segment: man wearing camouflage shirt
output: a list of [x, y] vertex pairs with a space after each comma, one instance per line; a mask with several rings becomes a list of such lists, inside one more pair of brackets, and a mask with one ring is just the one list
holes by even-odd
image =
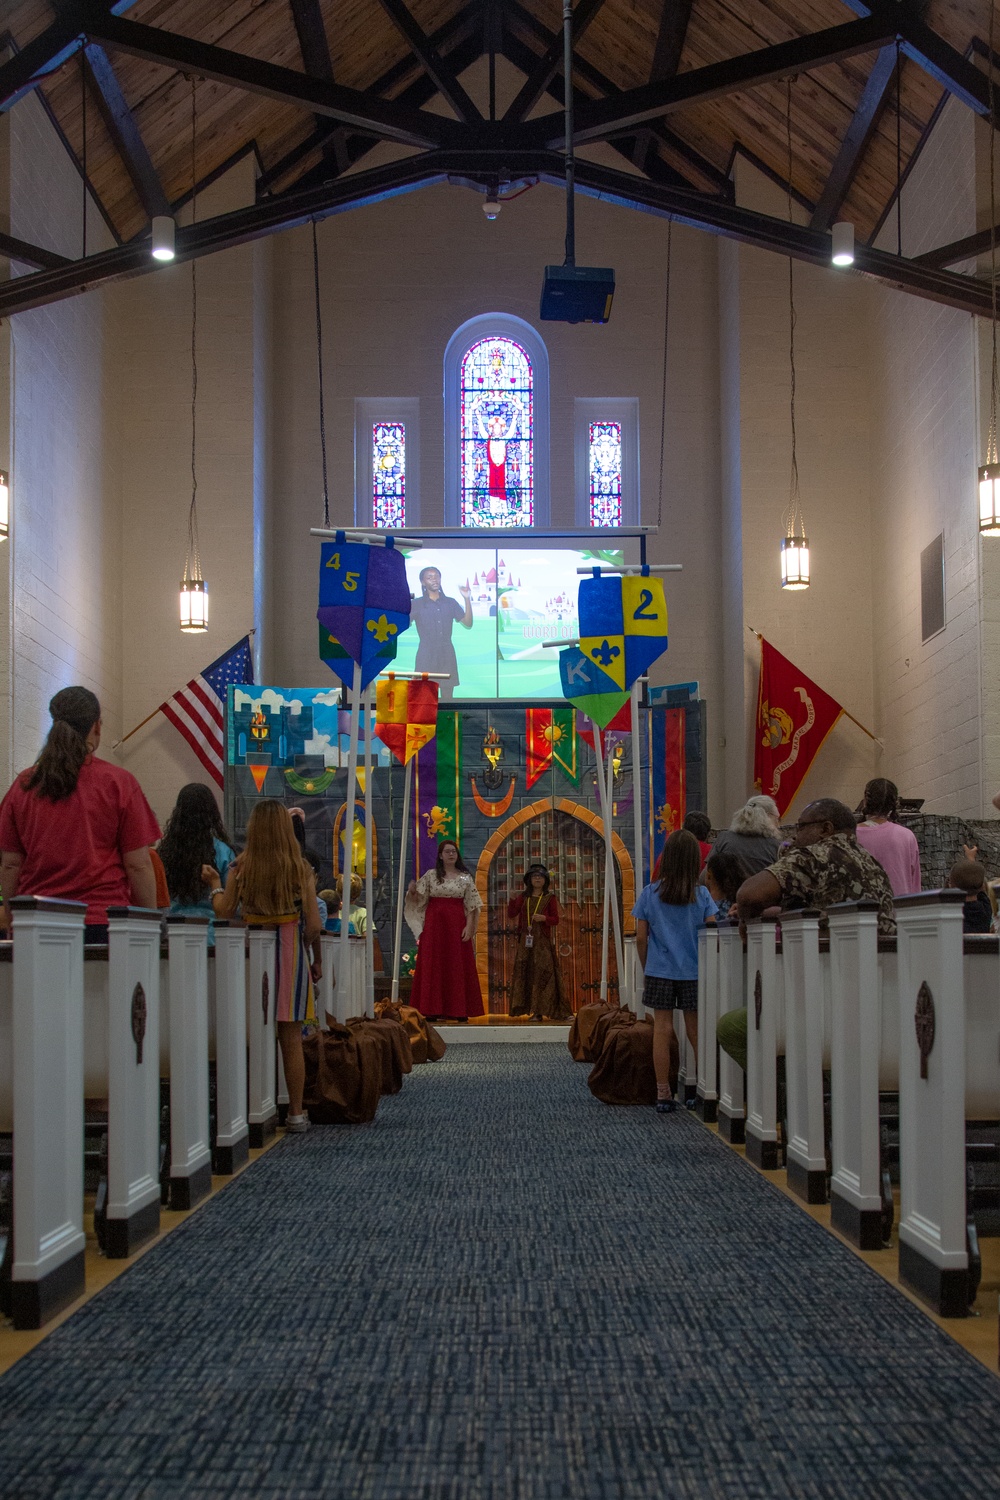
[[[893, 936], [896, 932], [892, 889], [883, 867], [855, 839], [856, 818], [847, 806], [835, 799], [818, 799], [803, 810], [797, 823], [792, 843], [771, 866], [748, 878], [736, 892], [741, 924], [771, 908], [791, 910], [809, 907], [824, 909], [840, 902], [873, 899], [879, 903], [878, 928], [880, 935]], [[745, 1007], [721, 1015], [716, 1027], [720, 1046], [741, 1068], [746, 1069], [747, 1043], [747, 1011]], [[779, 1059], [779, 1075], [783, 1066], [784, 1058]]]
[[823, 909], [836, 903], [870, 899], [879, 902], [878, 925], [880, 935], [893, 936], [896, 931], [892, 890], [882, 865], [856, 842], [856, 817], [845, 804], [829, 797], [811, 803], [799, 816], [792, 843], [771, 866], [746, 880], [736, 894], [741, 922], [759, 915], [770, 906], [790, 910], [812, 907]]

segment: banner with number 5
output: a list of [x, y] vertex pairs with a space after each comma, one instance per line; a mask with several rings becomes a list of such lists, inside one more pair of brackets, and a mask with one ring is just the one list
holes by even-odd
[[341, 656], [331, 647], [330, 652], [320, 651], [330, 668], [349, 685], [353, 679], [353, 662], [361, 664], [363, 688], [395, 657], [399, 636], [409, 627], [411, 602], [403, 555], [391, 545], [379, 546], [348, 542], [339, 538], [321, 546], [318, 620], [323, 634], [342, 647], [347, 656]]
[[578, 611], [580, 626], [580, 651], [587, 661], [595, 664], [623, 692], [628, 691], [636, 678], [641, 676], [668, 647], [668, 616], [662, 581], [645, 573], [637, 576], [605, 575], [582, 579], [579, 586]]

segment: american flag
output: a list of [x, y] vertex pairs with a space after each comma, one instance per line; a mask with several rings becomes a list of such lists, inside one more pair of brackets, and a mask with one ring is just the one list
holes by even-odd
[[225, 755], [224, 745], [227, 689], [229, 685], [253, 684], [254, 680], [249, 634], [162, 704], [160, 710], [188, 742], [203, 765], [219, 786], [223, 787]]

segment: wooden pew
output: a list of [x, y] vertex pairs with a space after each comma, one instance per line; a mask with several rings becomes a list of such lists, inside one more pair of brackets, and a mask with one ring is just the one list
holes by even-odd
[[698, 1033], [697, 1092], [700, 1112], [705, 1123], [714, 1123], [718, 1117], [718, 1047], [716, 1039], [716, 1027], [719, 1016], [720, 987], [719, 982], [719, 947], [718, 928], [714, 925], [706, 925], [699, 929], [698, 940]]
[[170, 1149], [169, 1206], [174, 1209], [191, 1209], [211, 1191], [211, 1156], [209, 1119], [208, 1034], [207, 917], [168, 915], [170, 1074]]
[[160, 912], [123, 906], [109, 909], [106, 1013], [108, 1025], [106, 1062], [108, 1111], [108, 1174], [105, 1216], [105, 1252], [109, 1258], [125, 1258], [159, 1231], [161, 1191], [159, 1173], [160, 1131], [159, 1001], [160, 991]]
[[813, 909], [785, 913], [781, 920], [784, 981], [786, 1096], [786, 1166], [788, 1187], [810, 1204], [826, 1203], [827, 1185], [823, 1079], [824, 1053], [829, 1051], [830, 963], [820, 963], [820, 911]]
[[748, 1160], [768, 1171], [779, 1167], [779, 1143], [777, 1112], [777, 1054], [784, 1049], [784, 983], [782, 950], [775, 918], [763, 917], [747, 924], [747, 961], [746, 974], [748, 1009], [745, 1146]]
[[38, 1328], [84, 1291], [83, 1169], [83, 949], [84, 904], [26, 896], [10, 901], [16, 919], [7, 1006], [10, 1022], [12, 1066], [13, 1186], [15, 1210], [10, 1314], [16, 1329]]
[[243, 926], [216, 920], [214, 957], [210, 961], [209, 1028], [210, 1056], [212, 1041], [212, 1020], [214, 1016], [216, 1073], [216, 1133], [212, 1167], [219, 1176], [233, 1174], [249, 1156], [247, 1017], [246, 1001], [247, 979], [246, 935]]
[[253, 927], [248, 930], [249, 956], [246, 995], [246, 1016], [248, 1051], [248, 1115], [250, 1148], [260, 1149], [274, 1136], [277, 1127], [275, 987], [276, 933], [273, 927]]

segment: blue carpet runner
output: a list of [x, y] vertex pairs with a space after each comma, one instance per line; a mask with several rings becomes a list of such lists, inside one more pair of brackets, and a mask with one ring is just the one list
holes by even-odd
[[27, 1356], [0, 1381], [0, 1495], [6, 1500], [348, 1500], [794, 1500], [955, 1500], [1000, 1494], [1000, 1382], [688, 1115], [601, 1106], [562, 1046], [454, 1046], [441, 1064], [416, 1070], [369, 1126], [320, 1129], [285, 1140]]

